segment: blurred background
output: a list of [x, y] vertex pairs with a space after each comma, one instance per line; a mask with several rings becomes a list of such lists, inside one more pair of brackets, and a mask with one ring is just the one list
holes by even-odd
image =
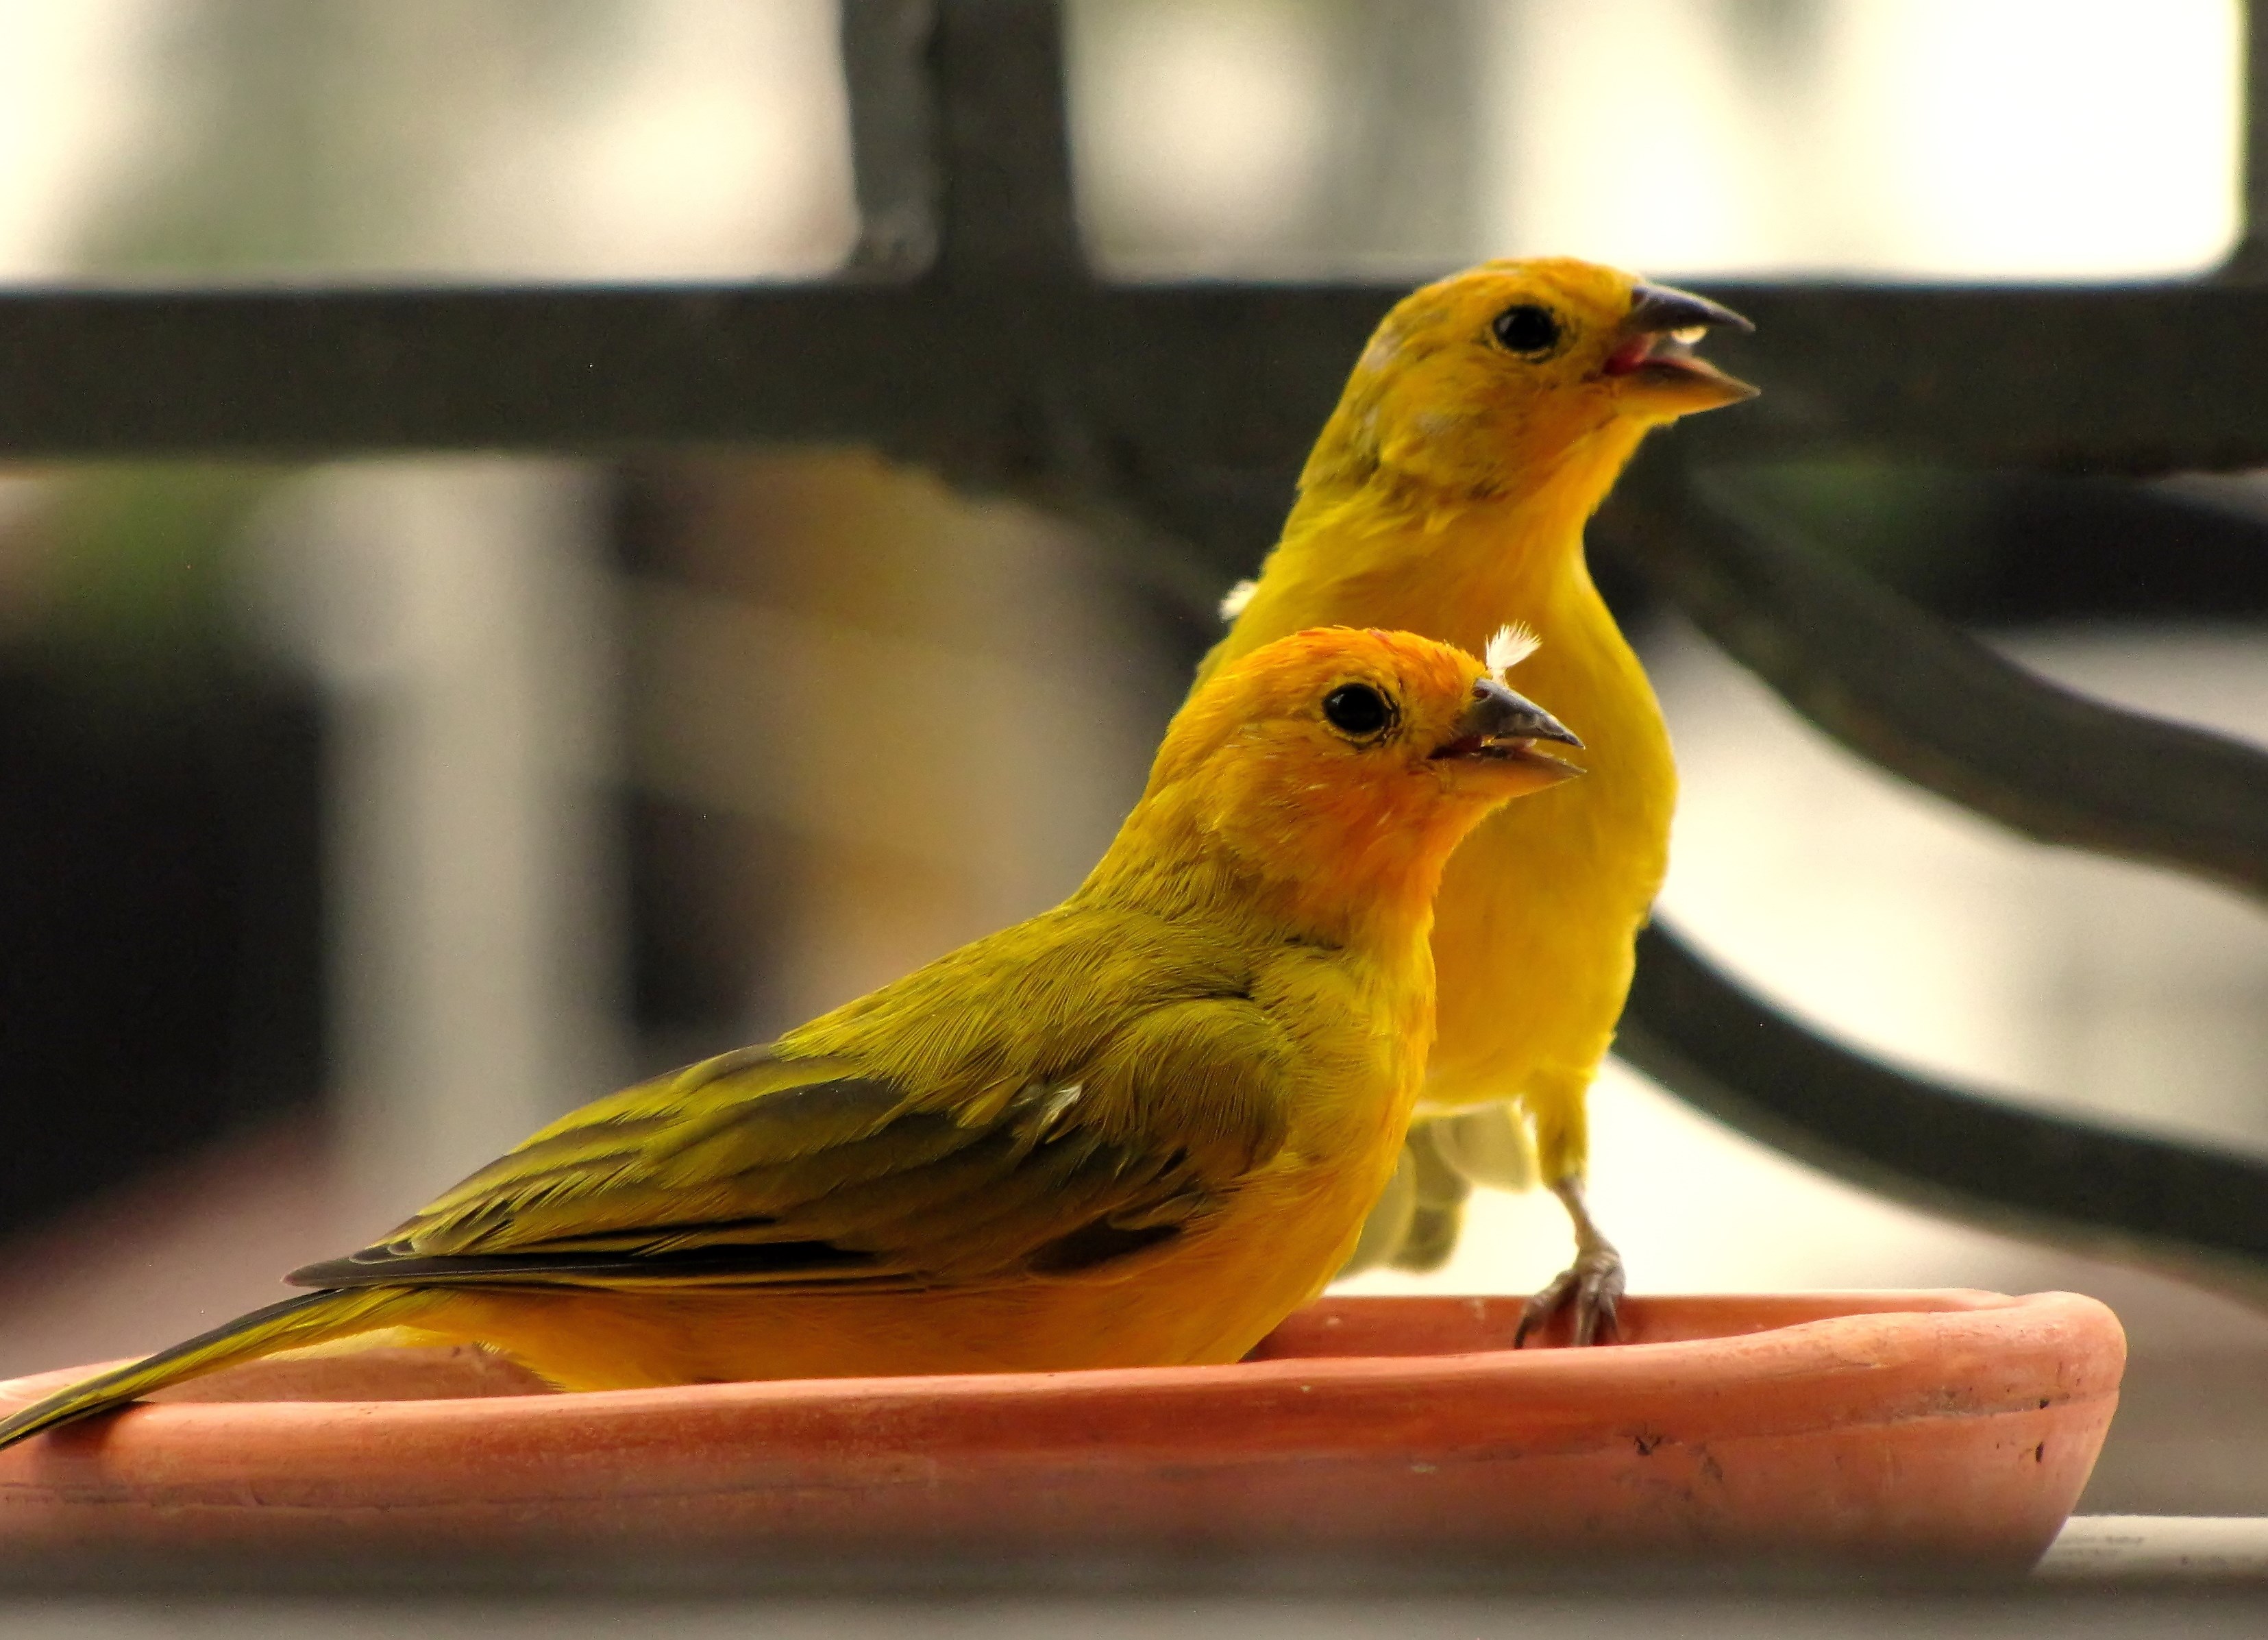
[[[1080, 528], [844, 451], [708, 451], [623, 462], [459, 456], [299, 465], [83, 464], [0, 469], [0, 1376], [141, 1351], [277, 1296], [277, 1272], [358, 1241], [549, 1116], [639, 1075], [769, 1034], [1068, 892], [1123, 815], [1236, 567], [1178, 596]], [[2214, 268], [2238, 234], [2244, 36], [2236, 0], [1072, 0], [1069, 71], [1081, 211], [1098, 266], [1123, 279], [1425, 277], [1484, 255], [1559, 250], [1675, 276], [1904, 279], [2184, 278]], [[805, 0], [0, 0], [0, 282], [54, 284], [800, 278], [839, 266], [857, 236], [834, 5]], [[1782, 1005], [1887, 1058], [2024, 1098], [2253, 1152], [2268, 1150], [2268, 921], [2256, 907], [2157, 873], [2028, 846], [1845, 756], [1631, 587], [1614, 587], [1667, 705], [1685, 779], [1667, 906], [1686, 932]], [[2134, 1339], [2127, 1401], [2087, 1509], [2268, 1512], [2268, 1317], [2161, 1279], [1956, 1228], [1866, 1197], [1736, 1137], [1616, 1067], [1595, 1093], [1594, 1204], [1641, 1291], [1938, 1285], [2086, 1289], [2117, 1306]], [[1820, 542], [2051, 676], [2124, 703], [2268, 741], [2268, 484], [2242, 476], [2155, 484], [1842, 463], [1742, 476]], [[1361, 1278], [1364, 1290], [1527, 1290], [1565, 1262], [1565, 1221], [1548, 1198], [1488, 1196], [1447, 1271]], [[924, 733], [873, 743], [917, 676]]]

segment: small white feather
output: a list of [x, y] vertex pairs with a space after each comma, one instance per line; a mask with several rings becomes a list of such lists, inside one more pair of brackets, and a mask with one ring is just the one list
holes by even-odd
[[1219, 618], [1224, 622], [1234, 622], [1249, 603], [1257, 588], [1257, 582], [1254, 580], [1244, 580], [1236, 583], [1222, 599], [1219, 607]]
[[1508, 683], [1507, 673], [1513, 668], [1534, 654], [1541, 645], [1540, 638], [1530, 629], [1518, 623], [1511, 623], [1499, 627], [1488, 639], [1484, 655], [1484, 666], [1500, 681]]
[[1083, 1084], [1074, 1082], [1054, 1091], [1048, 1099], [1037, 1125], [1038, 1131], [1043, 1136], [1049, 1133], [1079, 1100], [1083, 1093]]

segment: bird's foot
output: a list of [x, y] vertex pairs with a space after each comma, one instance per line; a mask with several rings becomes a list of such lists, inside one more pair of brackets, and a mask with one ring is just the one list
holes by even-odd
[[1572, 1305], [1572, 1343], [1579, 1348], [1614, 1341], [1618, 1332], [1617, 1305], [1624, 1292], [1625, 1279], [1622, 1258], [1612, 1245], [1602, 1241], [1580, 1249], [1574, 1263], [1526, 1302], [1515, 1333], [1514, 1348], [1522, 1347], [1530, 1334], [1544, 1326], [1557, 1312]]

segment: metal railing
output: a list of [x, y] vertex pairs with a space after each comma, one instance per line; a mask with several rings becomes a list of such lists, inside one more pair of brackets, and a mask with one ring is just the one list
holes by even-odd
[[[310, 454], [368, 450], [533, 449], [613, 454], [696, 442], [856, 443], [1106, 523], [1166, 577], [1242, 573], [1275, 536], [1298, 464], [1366, 334], [1399, 289], [1336, 285], [1110, 285], [1082, 258], [1067, 151], [1059, 15], [1045, 0], [845, 0], [843, 40], [864, 240], [843, 278], [812, 285], [246, 291], [26, 291], [0, 294], [0, 454]], [[2084, 699], [2036, 680], [1879, 585], [1835, 566], [1711, 488], [1708, 469], [1727, 462], [1841, 452], [2133, 475], [2268, 464], [2268, 286], [2257, 283], [2268, 160], [2257, 123], [2250, 149], [2254, 227], [2222, 278], [2197, 284], [1966, 288], [1749, 284], [1713, 288], [1759, 323], [1727, 361], [1772, 389], [1752, 410], [1699, 423], [1646, 457], [1600, 521], [1597, 538], [1811, 721], [1873, 762], [2031, 837], [2169, 866], [2256, 894], [2268, 891], [2268, 755]], [[1617, 1051], [1679, 1095], [1752, 1135], [1872, 1187], [2000, 1228], [2163, 1261], [2246, 1289], [2268, 1277], [2268, 1164], [2025, 1109], [1889, 1069], [1786, 1018], [1658, 927], [1648, 933]]]

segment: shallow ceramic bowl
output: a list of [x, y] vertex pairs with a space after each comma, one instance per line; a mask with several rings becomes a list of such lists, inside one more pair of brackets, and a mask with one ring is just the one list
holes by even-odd
[[[2085, 1296], [1940, 1291], [1630, 1299], [1619, 1346], [1510, 1349], [1516, 1299], [1358, 1298], [1324, 1300], [1293, 1317], [1237, 1366], [745, 1384], [559, 1395], [475, 1351], [395, 1351], [242, 1368], [0, 1453], [0, 1551], [555, 1552], [586, 1544], [678, 1553], [986, 1551], [1426, 1552], [1492, 1555], [1749, 1555], [1912, 1559], [1963, 1567], [2026, 1565], [2045, 1548], [2084, 1486], [2115, 1409], [2124, 1341], [2111, 1311]], [[0, 1383], [0, 1406], [15, 1407], [88, 1369]]]

